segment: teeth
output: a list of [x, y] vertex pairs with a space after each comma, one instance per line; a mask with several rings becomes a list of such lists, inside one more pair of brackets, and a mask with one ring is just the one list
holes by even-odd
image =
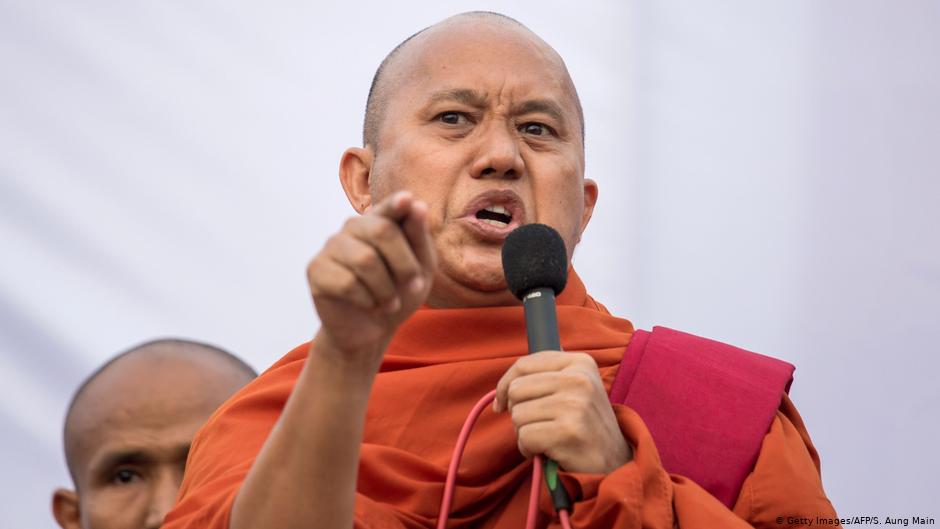
[[492, 212], [502, 214], [509, 216], [511, 216], [506, 208], [500, 205], [493, 205], [483, 209]]
[[483, 222], [501, 228], [507, 226], [507, 223], [501, 222], [496, 220], [488, 219], [479, 219]]

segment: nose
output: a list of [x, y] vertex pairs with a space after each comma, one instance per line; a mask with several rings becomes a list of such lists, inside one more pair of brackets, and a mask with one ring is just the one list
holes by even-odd
[[173, 472], [162, 472], [153, 478], [149, 509], [145, 524], [145, 529], [159, 529], [163, 522], [164, 518], [174, 505], [180, 484], [180, 478]]
[[486, 129], [482, 130], [476, 157], [471, 167], [471, 175], [476, 178], [518, 179], [524, 174], [525, 164], [515, 135], [506, 127], [505, 123], [494, 119]]

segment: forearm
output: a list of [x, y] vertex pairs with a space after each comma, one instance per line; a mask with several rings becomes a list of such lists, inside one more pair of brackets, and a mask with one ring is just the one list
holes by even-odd
[[368, 366], [352, 366], [336, 361], [339, 357], [331, 351], [323, 351], [330, 346], [317, 339], [311, 348], [306, 364], [280, 417], [254, 463], [234, 502], [229, 529], [280, 529], [308, 527], [349, 529], [352, 525], [359, 457], [366, 408], [375, 370]]

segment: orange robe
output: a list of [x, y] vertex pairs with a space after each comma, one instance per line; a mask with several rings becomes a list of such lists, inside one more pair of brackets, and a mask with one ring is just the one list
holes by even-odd
[[[461, 425], [476, 401], [494, 386], [516, 359], [527, 353], [522, 307], [492, 307], [469, 309], [419, 309], [398, 331], [385, 355], [370, 396], [362, 445], [354, 519], [356, 528], [429, 528], [435, 526], [448, 464]], [[635, 447], [635, 459], [607, 475], [561, 472], [567, 488], [576, 502], [571, 520], [575, 528], [681, 528], [786, 527], [777, 517], [836, 517], [820, 481], [818, 457], [800, 418], [786, 395], [762, 445], [758, 460], [732, 511], [692, 481], [664, 471], [655, 445], [642, 419], [627, 406], [613, 405], [623, 436]], [[164, 529], [226, 529], [234, 498], [283, 407], [304, 364], [309, 345], [297, 347], [223, 405], [194, 438], [176, 508], [167, 516]], [[449, 526], [514, 529], [524, 526], [532, 465], [519, 454], [510, 415], [483, 412], [469, 439], [459, 471]], [[557, 303], [562, 349], [589, 353], [596, 361], [608, 391], [634, 329], [628, 321], [613, 316], [589, 296], [574, 271]], [[543, 489], [539, 527], [560, 527]]]

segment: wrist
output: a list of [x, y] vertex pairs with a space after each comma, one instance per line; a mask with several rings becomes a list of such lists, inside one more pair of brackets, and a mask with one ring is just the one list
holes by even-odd
[[312, 341], [308, 353], [308, 360], [324, 368], [337, 374], [344, 373], [348, 376], [371, 379], [379, 369], [387, 345], [390, 340], [379, 340], [372, 344], [365, 346], [358, 344], [352, 347], [346, 344], [325, 329], [321, 329]]
[[633, 448], [626, 439], [620, 438], [620, 442], [612, 452], [610, 457], [606, 464], [606, 469], [605, 474], [608, 474], [614, 471], [633, 460]]

